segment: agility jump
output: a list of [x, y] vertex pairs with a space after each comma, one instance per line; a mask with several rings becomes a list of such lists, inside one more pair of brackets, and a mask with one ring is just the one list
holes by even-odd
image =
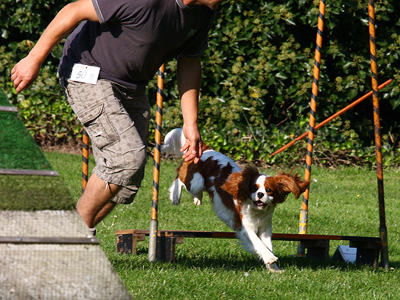
[[[379, 250], [381, 253], [381, 264], [386, 270], [389, 266], [388, 255], [387, 230], [386, 226], [384, 205], [382, 163], [380, 126], [379, 121], [379, 105], [378, 90], [391, 82], [389, 81], [378, 87], [376, 57], [375, 30], [374, 0], [369, 0], [368, 4], [372, 78], [374, 113], [374, 120], [379, 200], [380, 218], [380, 237], [365, 237], [330, 235], [312, 235], [306, 234], [308, 218], [309, 189], [305, 191], [300, 215], [299, 234], [273, 234], [272, 239], [300, 241], [298, 254], [302, 254], [303, 249], [308, 248], [307, 255], [327, 259], [330, 240], [350, 240], [350, 247], [357, 247], [357, 262], [369, 263], [377, 267]], [[153, 200], [150, 230], [134, 229], [116, 231], [117, 239], [117, 251], [124, 253], [136, 253], [136, 241], [142, 241], [147, 234], [150, 238], [149, 261], [159, 260], [174, 261], [175, 243], [182, 243], [184, 237], [223, 238], [232, 238], [232, 232], [205, 232], [158, 230], [157, 214], [158, 204], [158, 182], [159, 178], [162, 110], [163, 73], [160, 69], [158, 82], [156, 127], [156, 144], [154, 152], [155, 163], [153, 181]], [[311, 104], [311, 109], [308, 135], [305, 178], [309, 180], [311, 173], [313, 142], [315, 130], [319, 128], [337, 116], [336, 114], [316, 127], [315, 123], [318, 89], [319, 69], [321, 54], [323, 26], [326, 0], [321, 0], [319, 7], [318, 27]], [[367, 94], [344, 109], [339, 114], [351, 108], [372, 94]], [[281, 152], [279, 150], [271, 155]]]

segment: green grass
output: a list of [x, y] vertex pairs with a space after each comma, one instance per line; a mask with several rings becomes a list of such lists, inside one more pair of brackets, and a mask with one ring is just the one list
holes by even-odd
[[48, 162], [38, 146], [35, 142], [22, 122], [15, 113], [7, 112], [0, 112], [0, 168], [5, 169], [19, 169], [42, 170], [53, 170], [49, 162]]
[[38, 176], [0, 175], [1, 197], [0, 206], [0, 210], [21, 210], [25, 211], [46, 210], [70, 210], [75, 209], [75, 201], [70, 194], [68, 189], [60, 177], [44, 176]]
[[[18, 118], [18, 114], [13, 112], [0, 112], [0, 169], [19, 169], [42, 170], [52, 170], [51, 166], [30, 134], [25, 127], [23, 122]], [[3, 106], [11, 106], [10, 105], [2, 89], [0, 89], [0, 105]]]
[[[62, 210], [69, 210], [75, 208], [75, 202], [69, 193], [61, 178], [50, 176], [40, 176], [0, 175], [1, 198], [0, 205], [0, 210], [22, 210], [27, 211], [53, 209]], [[39, 147], [35, 142], [16, 113], [10, 112], [0, 112], [0, 169], [52, 170], [52, 167]], [[0, 105], [5, 106], [10, 106], [10, 105], [4, 93], [0, 88]]]
[[[282, 274], [270, 274], [260, 261], [240, 248], [236, 240], [210, 239], [185, 239], [184, 244], [176, 245], [176, 263], [149, 263], [148, 258], [148, 241], [138, 243], [138, 255], [119, 255], [115, 249], [115, 230], [138, 228], [149, 229], [152, 192], [152, 161], [149, 161], [142, 187], [132, 205], [120, 205], [102, 222], [97, 227], [97, 236], [101, 242], [101, 246], [110, 260], [134, 299], [336, 299], [400, 299], [400, 278], [400, 207], [397, 202], [400, 197], [399, 182], [400, 170], [389, 170], [384, 172], [384, 183], [389, 246], [390, 270], [385, 270], [330, 261], [320, 263], [306, 258], [296, 258], [292, 256], [297, 250], [297, 242], [274, 241], [274, 252], [279, 258], [279, 266], [286, 271]], [[313, 168], [310, 194], [308, 234], [337, 234], [379, 237], [379, 215], [376, 172], [364, 169], [344, 168], [335, 170]], [[175, 175], [174, 169], [178, 166], [178, 162], [164, 160], [161, 165], [159, 207], [159, 229], [204, 230], [224, 231], [229, 230], [213, 213], [208, 197], [205, 197], [201, 207], [194, 206], [189, 196], [184, 192], [180, 206], [172, 206], [168, 199], [168, 188]], [[61, 176], [73, 197], [77, 199], [81, 192], [81, 156], [56, 153], [45, 153], [48, 159]], [[297, 233], [301, 201], [290, 196], [286, 202], [277, 207], [274, 217], [274, 233]], [[347, 245], [346, 241], [330, 241], [330, 253], [331, 257], [339, 245]], [[266, 173], [273, 174], [278, 170], [268, 169]], [[89, 162], [93, 168], [93, 159]], [[298, 170], [303, 176], [303, 169]]]

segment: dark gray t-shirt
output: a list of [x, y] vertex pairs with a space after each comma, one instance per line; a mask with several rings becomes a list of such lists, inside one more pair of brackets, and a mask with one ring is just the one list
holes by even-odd
[[99, 78], [110, 80], [130, 88], [144, 90], [148, 82], [154, 75], [162, 64], [172, 59], [181, 53], [191, 57], [199, 56], [208, 46], [208, 32], [217, 13], [205, 6], [188, 7], [183, 4], [182, 0], [92, 0], [100, 22], [83, 21], [67, 39], [58, 72], [60, 76], [69, 77], [74, 63], [78, 63], [100, 67], [100, 73]]

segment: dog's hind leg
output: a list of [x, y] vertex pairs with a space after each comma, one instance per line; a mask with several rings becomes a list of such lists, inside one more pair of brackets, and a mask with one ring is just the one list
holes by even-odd
[[193, 197], [193, 201], [195, 205], [200, 206], [202, 205], [203, 192], [202, 192], [198, 194]]
[[184, 186], [183, 182], [178, 178], [176, 178], [169, 188], [170, 198], [170, 199], [174, 205], [178, 205], [180, 202], [182, 187]]

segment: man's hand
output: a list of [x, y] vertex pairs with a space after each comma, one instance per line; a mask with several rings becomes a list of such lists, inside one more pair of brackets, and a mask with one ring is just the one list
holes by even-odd
[[183, 125], [183, 132], [186, 138], [186, 140], [185, 145], [179, 150], [182, 152], [186, 150], [188, 151], [183, 155], [183, 159], [185, 159], [185, 161], [189, 161], [194, 159], [194, 164], [198, 163], [202, 154], [202, 140], [197, 126], [193, 127], [188, 127], [190, 126]]
[[91, 0], [81, 0], [72, 2], [63, 7], [46, 29], [34, 47], [30, 52], [28, 56], [15, 65], [11, 72], [11, 80], [13, 83], [17, 93], [18, 93], [31, 84], [38, 76], [41, 65], [52, 50], [62, 39], [66, 38], [79, 23], [84, 20], [89, 20], [95, 22], [99, 22], [95, 9]]
[[31, 60], [28, 55], [27, 57], [18, 62], [11, 71], [11, 80], [13, 83], [17, 93], [21, 92], [21, 91], [29, 86], [38, 77], [40, 69], [41, 64]]

